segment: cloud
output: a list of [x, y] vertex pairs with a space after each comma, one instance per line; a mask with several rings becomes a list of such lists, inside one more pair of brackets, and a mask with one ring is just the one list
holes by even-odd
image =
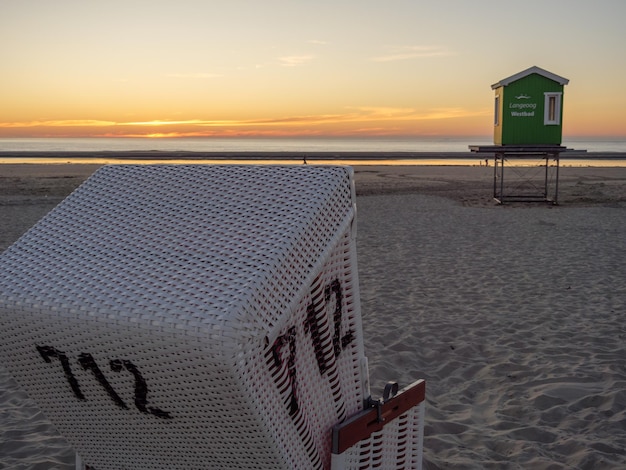
[[415, 114], [415, 110], [411, 108], [383, 107], [354, 107], [349, 109], [354, 109], [358, 111], [360, 116], [365, 117], [368, 119], [396, 119], [407, 116], [411, 116]]
[[173, 74], [169, 74], [166, 76], [174, 78], [191, 79], [209, 79], [216, 78], [221, 76], [220, 74], [208, 73], [177, 73]]
[[381, 56], [373, 57], [370, 60], [377, 62], [388, 62], [421, 58], [442, 57], [452, 55], [452, 52], [446, 48], [441, 46], [401, 46], [397, 47], [389, 48], [389, 52], [386, 54]]
[[200, 120], [153, 120], [151, 121], [125, 122], [118, 123], [118, 125], [134, 126], [151, 127], [185, 125], [202, 125], [208, 121]]
[[355, 119], [353, 120], [366, 122], [367, 121], [416, 121], [433, 120], [452, 119], [472, 117], [488, 115], [490, 111], [480, 110], [469, 110], [457, 107], [453, 108], [439, 108], [424, 110], [418, 110], [411, 108], [371, 107], [357, 107], [353, 109], [357, 111]]
[[303, 115], [288, 116], [241, 120], [205, 120], [199, 119], [177, 120], [125, 121], [81, 120], [59, 120], [16, 122], [0, 122], [0, 128], [64, 127], [124, 127], [176, 127], [180, 126], [191, 127], [236, 127], [260, 125], [264, 126], [279, 125], [294, 125], [324, 123], [421, 120], [446, 119], [486, 115], [486, 110], [472, 111], [461, 108], [438, 108], [421, 111], [411, 108], [389, 107], [363, 107], [348, 107], [346, 113]]
[[308, 55], [294, 55], [292, 56], [287, 56], [279, 57], [278, 60], [281, 65], [287, 67], [292, 67], [304, 65], [314, 59], [314, 56]]
[[0, 122], [0, 128], [18, 128], [41, 127], [104, 127], [117, 125], [117, 123], [112, 121], [92, 120], [47, 120], [45, 121], [13, 122]]
[[30, 134], [44, 136], [138, 137], [210, 137], [313, 135], [368, 134], [387, 135], [396, 132], [405, 132], [411, 128], [418, 128], [420, 122], [468, 118], [490, 115], [491, 109], [470, 110], [463, 108], [446, 108], [420, 109], [400, 107], [375, 107], [364, 106], [346, 108], [341, 112], [330, 114], [293, 115], [237, 120], [212, 120], [198, 119], [176, 120], [126, 121], [73, 120], [18, 122], [0, 122], [0, 130], [4, 133], [20, 133], [19, 129], [33, 129]]

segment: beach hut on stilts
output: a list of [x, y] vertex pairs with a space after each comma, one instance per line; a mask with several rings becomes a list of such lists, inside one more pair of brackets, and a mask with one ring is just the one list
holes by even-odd
[[111, 469], [337, 469], [420, 469], [422, 460], [425, 384], [421, 379], [403, 388], [388, 383], [382, 398], [372, 399], [363, 336], [357, 269], [355, 196], [352, 169], [332, 166], [118, 165], [102, 167], [0, 256], [0, 324], [4, 333], [0, 354], [4, 365], [78, 453], [77, 468]]
[[[495, 93], [494, 102], [494, 146], [470, 146], [470, 151], [486, 154], [494, 157], [494, 199], [501, 204], [507, 201], [545, 201], [558, 204], [558, 183], [560, 154], [567, 149], [561, 145], [563, 114], [563, 89], [570, 80], [538, 67], [534, 66], [499, 81], [491, 86]], [[507, 180], [505, 184], [505, 166], [512, 171], [506, 174]], [[525, 166], [526, 170], [515, 169]]]

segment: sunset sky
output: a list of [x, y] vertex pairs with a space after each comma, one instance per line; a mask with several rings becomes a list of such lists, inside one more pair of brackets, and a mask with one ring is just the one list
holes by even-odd
[[535, 65], [571, 80], [564, 94], [564, 136], [626, 136], [626, 0], [528, 0], [523, 2], [482, 0], [261, 0], [106, 0], [0, 0], [0, 137], [213, 136], [490, 136], [493, 128], [493, 83]]

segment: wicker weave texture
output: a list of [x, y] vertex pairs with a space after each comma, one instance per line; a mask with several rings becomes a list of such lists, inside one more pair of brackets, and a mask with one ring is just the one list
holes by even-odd
[[312, 469], [330, 466], [329, 430], [335, 423], [360, 410], [367, 394], [354, 235], [355, 216], [352, 171], [343, 167], [293, 166], [122, 165], [103, 167], [0, 257], [0, 323], [6, 339], [0, 344], [0, 355], [6, 366], [88, 464], [100, 470], [125, 468], [158, 469], [223, 468]]
[[426, 405], [422, 402], [388, 424], [381, 430], [372, 434], [369, 438], [360, 441], [339, 456], [334, 456], [332, 470], [420, 470], [422, 466], [423, 442], [424, 410]]

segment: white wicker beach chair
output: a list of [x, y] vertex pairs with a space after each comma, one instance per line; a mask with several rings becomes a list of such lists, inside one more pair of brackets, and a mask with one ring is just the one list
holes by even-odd
[[[351, 170], [344, 167], [294, 166], [123, 165], [103, 167], [0, 257], [0, 325], [5, 333], [0, 348], [3, 363], [85, 461], [98, 470], [240, 468], [271, 469], [374, 468], [420, 468], [421, 456], [420, 406], [398, 412], [396, 405], [414, 392], [402, 393], [364, 412], [377, 412], [376, 424], [357, 443], [339, 423], [353, 423], [368, 405], [369, 387], [361, 324], [355, 242], [355, 198]], [[396, 423], [383, 428], [385, 418]], [[335, 426], [335, 448], [330, 436]]]

